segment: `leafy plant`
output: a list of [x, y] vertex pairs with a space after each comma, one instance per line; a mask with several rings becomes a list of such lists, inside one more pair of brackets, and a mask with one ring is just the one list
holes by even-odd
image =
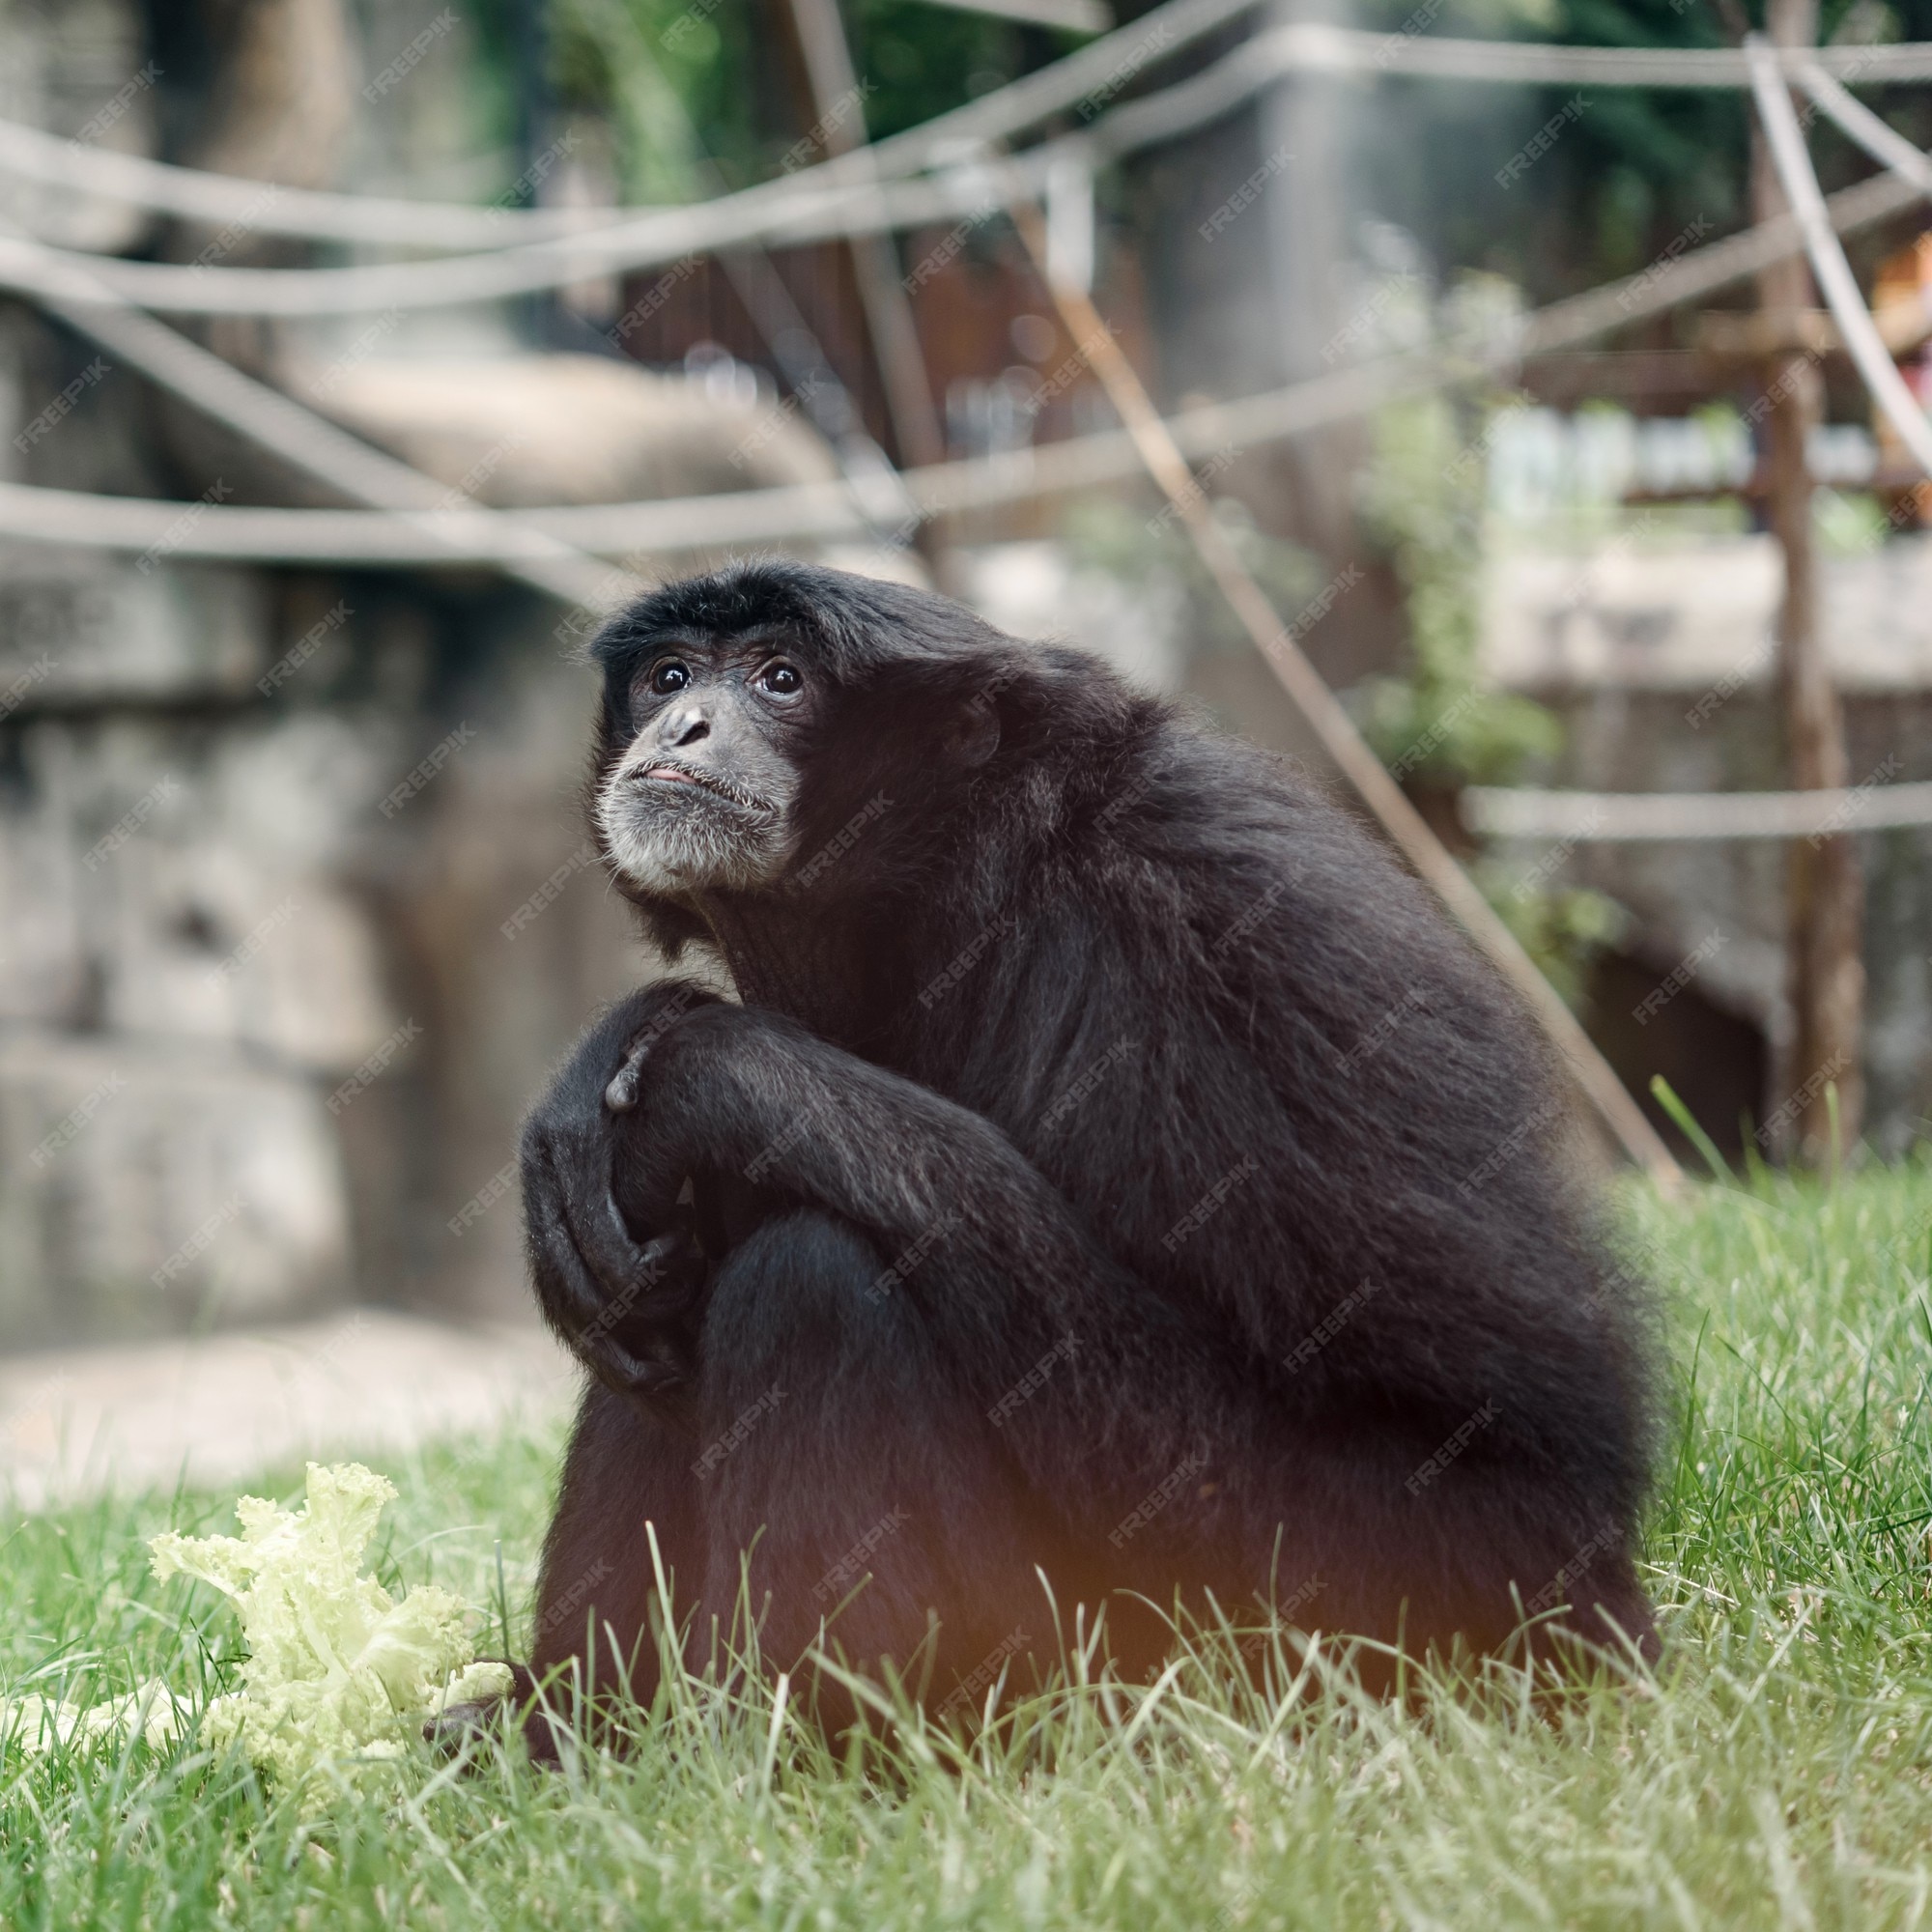
[[[1390, 405], [1372, 422], [1372, 454], [1360, 494], [1364, 521], [1403, 586], [1408, 626], [1408, 664], [1404, 674], [1369, 679], [1351, 695], [1366, 737], [1395, 774], [1412, 785], [1454, 790], [1465, 783], [1505, 784], [1561, 749], [1561, 724], [1547, 707], [1484, 682], [1479, 660], [1480, 598], [1488, 464], [1485, 424], [1503, 398], [1480, 390], [1471, 398], [1438, 394]], [[1473, 867], [1478, 885], [1545, 974], [1575, 1006], [1592, 954], [1618, 938], [1628, 920], [1621, 907], [1595, 890], [1529, 880], [1492, 855]], [[1471, 277], [1443, 303], [1437, 332], [1453, 345], [1512, 326], [1514, 293], [1492, 278]]]
[[1619, 942], [1631, 923], [1629, 914], [1616, 900], [1592, 888], [1543, 883], [1533, 870], [1526, 882], [1520, 868], [1484, 854], [1469, 867], [1476, 883], [1539, 969], [1573, 1009], [1582, 1006], [1588, 965], [1597, 952]]
[[1560, 725], [1545, 706], [1481, 683], [1478, 661], [1481, 539], [1486, 462], [1479, 429], [1472, 433], [1470, 412], [1446, 397], [1433, 396], [1389, 406], [1372, 423], [1372, 456], [1360, 496], [1365, 521], [1402, 583], [1408, 625], [1409, 664], [1405, 675], [1369, 679], [1357, 693], [1362, 728], [1391, 768], [1444, 783], [1508, 781], [1531, 759], [1551, 756], [1560, 745]]

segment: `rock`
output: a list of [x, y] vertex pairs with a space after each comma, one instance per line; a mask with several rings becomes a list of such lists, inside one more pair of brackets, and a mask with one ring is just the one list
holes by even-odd
[[0, 716], [57, 706], [232, 697], [248, 694], [262, 669], [261, 645], [267, 615], [266, 588], [260, 575], [239, 569], [9, 544], [0, 546]]
[[298, 714], [276, 718], [251, 714], [229, 724], [165, 716], [43, 717], [14, 727], [13, 783], [0, 792], [0, 887], [18, 911], [0, 949], [0, 1016], [45, 1025], [121, 1030], [139, 1038], [213, 1041], [229, 1051], [254, 1050], [331, 1083], [351, 1071], [406, 1019], [385, 995], [378, 939], [343, 877], [355, 840], [374, 817], [374, 801], [388, 774], [381, 732], [340, 716]]
[[298, 398], [446, 485], [501, 508], [651, 499], [835, 479], [839, 473], [829, 448], [794, 409], [770, 400], [722, 397], [680, 376], [663, 376], [612, 357], [531, 354], [455, 361], [343, 357], [295, 373], [291, 385]]
[[[393, 1272], [452, 1309], [520, 1314], [529, 1306], [514, 1165], [519, 1122], [596, 1010], [662, 972], [596, 854], [579, 795], [597, 700], [596, 681], [581, 667], [560, 662], [558, 650], [526, 639], [477, 697], [474, 742], [385, 833], [382, 928], [408, 983], [424, 988], [424, 1016], [435, 1032], [422, 1062], [424, 1120], [434, 1123], [415, 1198], [395, 1203]], [[357, 1137], [382, 1118], [374, 1097], [344, 1120], [354, 1172], [372, 1176], [362, 1194], [376, 1194], [373, 1158], [365, 1168]]]
[[328, 1114], [313, 1082], [192, 1044], [61, 1035], [24, 1027], [0, 1033], [0, 1329], [11, 1344], [157, 1333], [201, 1319], [219, 1322], [285, 1318], [339, 1299], [346, 1288], [348, 1229], [339, 1155]]

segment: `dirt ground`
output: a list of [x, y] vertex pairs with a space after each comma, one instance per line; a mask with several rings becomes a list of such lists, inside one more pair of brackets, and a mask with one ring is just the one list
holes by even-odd
[[0, 1495], [28, 1510], [95, 1493], [174, 1485], [219, 1488], [311, 1457], [405, 1451], [429, 1440], [495, 1428], [514, 1415], [552, 1415], [574, 1402], [580, 1371], [537, 1325], [455, 1326], [382, 1309], [353, 1309], [322, 1321], [133, 1346], [0, 1355]]

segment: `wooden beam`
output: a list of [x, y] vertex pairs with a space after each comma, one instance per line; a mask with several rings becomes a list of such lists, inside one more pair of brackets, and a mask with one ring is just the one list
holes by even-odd
[[[1845, 355], [1842, 334], [1827, 310], [1813, 307], [1777, 312], [1762, 308], [1749, 312], [1714, 312], [1696, 318], [1692, 339], [1699, 354], [1719, 359], [1757, 362], [1786, 355]], [[1916, 298], [1888, 304], [1874, 312], [1873, 320], [1888, 350], [1894, 355], [1904, 355], [1932, 336], [1932, 314]]]
[[[1770, 1118], [1790, 1121], [1788, 1152], [1833, 1169], [1858, 1138], [1862, 1115], [1863, 894], [1856, 842], [1843, 835], [1794, 841], [1789, 848], [1787, 974], [1794, 1031], [1778, 1082], [1782, 1097]], [[1806, 442], [1822, 414], [1822, 380], [1815, 353], [1788, 348], [1773, 351], [1763, 363], [1769, 477], [1768, 515], [1784, 558], [1785, 586], [1776, 628], [1791, 781], [1796, 789], [1841, 789], [1851, 782], [1842, 706], [1826, 661], [1817, 618], [1818, 572]], [[1815, 287], [1804, 258], [1793, 256], [1758, 271], [1757, 284], [1765, 329], [1775, 339], [1797, 314], [1816, 310]], [[1779, 46], [1811, 45], [1816, 40], [1816, 0], [1767, 0], [1767, 35]], [[1789, 213], [1762, 126], [1753, 128], [1752, 212], [1759, 223]]]

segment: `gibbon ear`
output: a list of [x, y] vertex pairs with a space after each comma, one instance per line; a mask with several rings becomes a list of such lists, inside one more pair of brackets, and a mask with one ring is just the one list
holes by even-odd
[[963, 767], [976, 768], [987, 762], [997, 750], [1001, 737], [1001, 725], [997, 708], [992, 699], [982, 695], [977, 695], [966, 701], [955, 716], [942, 742], [942, 748], [946, 755]]

